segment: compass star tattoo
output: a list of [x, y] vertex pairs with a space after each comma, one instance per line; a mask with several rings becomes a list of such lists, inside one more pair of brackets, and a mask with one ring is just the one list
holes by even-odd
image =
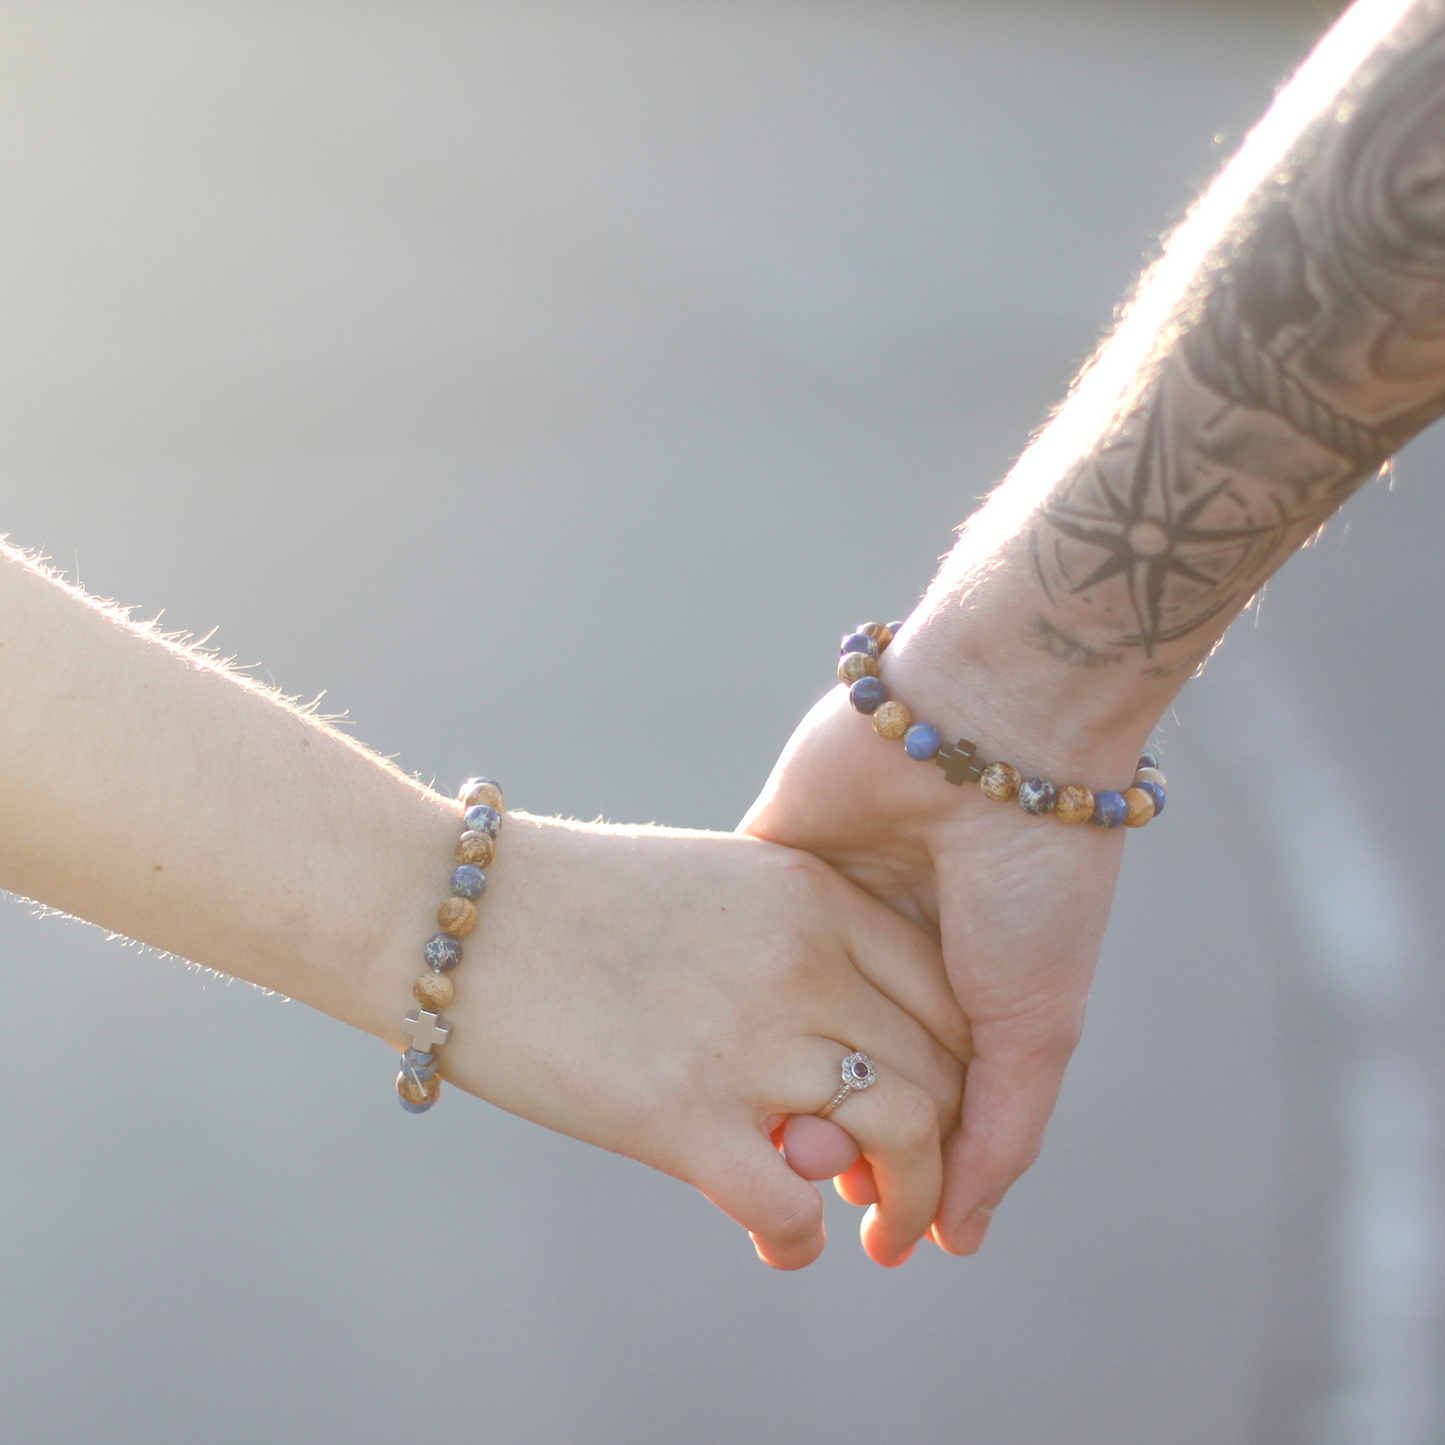
[[1054, 657], [1079, 666], [1141, 654], [1161, 668], [1193, 664], [1284, 559], [1307, 539], [1397, 448], [1445, 410], [1445, 0], [1422, 0], [1379, 52], [1363, 60], [1346, 94], [1325, 109], [1216, 244], [1153, 350], [1157, 362], [1098, 433], [1104, 439], [1070, 468], [1027, 524], [1028, 555], [1052, 614], [1032, 626]]
[[1142, 435], [1136, 440], [1125, 435], [1101, 450], [1067, 488], [1046, 500], [1041, 517], [1055, 531], [1047, 566], [1041, 551], [1047, 545], [1036, 530], [1033, 535], [1035, 571], [1051, 600], [1060, 581], [1072, 596], [1089, 592], [1116, 578], [1123, 578], [1134, 626], [1116, 640], [1152, 656], [1157, 645], [1181, 638], [1223, 612], [1237, 610], [1246, 600], [1261, 567], [1280, 546], [1293, 521], [1275, 497], [1265, 497], [1269, 517], [1255, 521], [1232, 473], [1196, 489], [1177, 475], [1180, 460], [1166, 447], [1168, 392], [1159, 386], [1144, 409]]

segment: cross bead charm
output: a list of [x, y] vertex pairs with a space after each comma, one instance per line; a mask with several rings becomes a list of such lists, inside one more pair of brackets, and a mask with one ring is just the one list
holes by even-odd
[[976, 744], [961, 738], [955, 746], [943, 745], [934, 757], [935, 763], [944, 769], [946, 782], [959, 787], [966, 781], [977, 781], [987, 765], [977, 755]]
[[438, 1014], [420, 1010], [406, 1016], [401, 1031], [413, 1040], [412, 1047], [421, 1052], [431, 1053], [436, 1047], [446, 1044], [452, 1026], [441, 1021]]

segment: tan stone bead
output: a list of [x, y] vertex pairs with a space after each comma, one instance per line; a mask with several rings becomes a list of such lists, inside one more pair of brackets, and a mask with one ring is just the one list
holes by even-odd
[[455, 858], [458, 863], [473, 865], [484, 869], [491, 864], [496, 846], [491, 837], [484, 833], [476, 831], [466, 831], [461, 834], [455, 849]]
[[895, 700], [889, 700], [879, 705], [872, 715], [872, 723], [875, 731], [879, 736], [890, 739], [901, 738], [913, 722], [911, 711], [905, 704]]
[[488, 780], [480, 782], [462, 797], [461, 802], [466, 807], [482, 804], [490, 805], [500, 812], [504, 811], [504, 799], [501, 789]]
[[881, 655], [893, 639], [893, 634], [886, 624], [870, 622], [859, 626], [856, 630], [870, 637], [876, 644]]
[[1016, 797], [1023, 777], [1018, 769], [1005, 762], [993, 762], [985, 768], [979, 778], [980, 790], [989, 798], [996, 801], [1010, 801]]
[[1093, 815], [1096, 800], [1091, 790], [1081, 784], [1067, 784], [1059, 790], [1054, 811], [1056, 819], [1067, 824], [1076, 824], [1088, 821]]
[[1138, 770], [1133, 780], [1135, 784], [1142, 782], [1152, 782], [1167, 791], [1167, 781], [1164, 774], [1159, 769], [1146, 767]]
[[426, 1010], [433, 1013], [441, 1013], [452, 1003], [454, 988], [451, 978], [445, 974], [428, 971], [417, 978], [413, 985], [413, 994], [418, 1003]]
[[1135, 787], [1129, 787], [1123, 794], [1127, 809], [1125, 825], [1129, 827], [1141, 827], [1151, 821], [1154, 815], [1154, 800], [1145, 790]]
[[838, 676], [841, 682], [850, 686], [864, 676], [877, 676], [879, 672], [877, 660], [862, 653], [844, 653], [840, 658], [838, 666]]
[[433, 1103], [439, 1096], [441, 1082], [439, 1076], [434, 1075], [424, 1080], [419, 1080], [403, 1069], [398, 1074], [396, 1082], [397, 1092], [404, 1101], [413, 1105]]
[[463, 898], [454, 896], [447, 899], [438, 910], [437, 917], [438, 924], [443, 931], [456, 937], [463, 938], [469, 935], [477, 924], [477, 911], [473, 903]]

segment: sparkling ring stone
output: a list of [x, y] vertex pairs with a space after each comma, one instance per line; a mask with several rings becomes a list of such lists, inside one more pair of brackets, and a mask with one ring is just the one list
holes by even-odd
[[826, 1118], [851, 1094], [871, 1087], [876, 1081], [876, 1071], [873, 1062], [863, 1052], [854, 1052], [844, 1058], [841, 1065], [841, 1085], [831, 1100], [817, 1112], [817, 1117]]

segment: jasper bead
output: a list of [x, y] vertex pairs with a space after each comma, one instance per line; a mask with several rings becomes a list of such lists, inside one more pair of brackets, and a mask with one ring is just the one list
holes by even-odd
[[1041, 815], [1052, 811], [1056, 803], [1058, 790], [1052, 782], [1041, 778], [1035, 778], [1022, 781], [1018, 789], [1018, 803], [1030, 814]]
[[1125, 825], [1129, 827], [1142, 827], [1154, 818], [1154, 806], [1152, 796], [1140, 788], [1132, 786], [1124, 791], [1123, 797], [1126, 807]]
[[464, 826], [467, 831], [481, 832], [493, 839], [497, 838], [501, 825], [501, 815], [497, 809], [489, 804], [477, 804], [467, 808], [464, 818]]
[[931, 725], [924, 723], [918, 723], [909, 728], [904, 735], [904, 747], [909, 756], [915, 760], [926, 761], [932, 759], [937, 753], [942, 744], [942, 737], [938, 730]]
[[422, 1007], [431, 1013], [440, 1013], [450, 1006], [454, 995], [454, 985], [444, 972], [427, 972], [417, 978], [413, 985], [413, 996]]
[[1167, 799], [1165, 789], [1158, 784], [1147, 781], [1136, 781], [1134, 786], [1149, 793], [1154, 802], [1154, 816], [1158, 817], [1164, 810]]
[[840, 657], [838, 668], [838, 678], [844, 683], [850, 685], [863, 677], [878, 675], [878, 661], [865, 653], [855, 652], [846, 652]]
[[840, 653], [859, 652], [876, 659], [879, 654], [878, 644], [865, 633], [857, 632], [844, 637], [840, 647]]
[[494, 855], [495, 847], [492, 839], [487, 833], [468, 831], [462, 834], [456, 846], [455, 857], [458, 864], [473, 865], [483, 869], [490, 865]]
[[454, 870], [450, 879], [450, 886], [454, 894], [467, 899], [478, 899], [485, 891], [487, 884], [486, 875], [481, 869], [473, 865], [461, 865]]
[[912, 725], [912, 714], [906, 705], [896, 700], [882, 702], [873, 712], [872, 719], [874, 730], [879, 736], [890, 739], [902, 738]]
[[437, 913], [437, 923], [444, 932], [458, 938], [464, 938], [474, 930], [477, 920], [477, 910], [469, 900], [459, 897], [450, 897], [442, 904]]
[[488, 805], [501, 812], [505, 807], [503, 794], [499, 784], [495, 780], [485, 777], [478, 777], [467, 780], [460, 792], [460, 801], [468, 807], [480, 804]]
[[1163, 789], [1167, 789], [1167, 778], [1155, 767], [1141, 767], [1136, 774], [1133, 781], [1136, 786], [1144, 782], [1154, 784]]
[[1111, 790], [1105, 790], [1096, 794], [1096, 802], [1093, 821], [1101, 827], [1112, 828], [1120, 826], [1127, 818], [1128, 806], [1122, 794]]
[[874, 641], [880, 653], [887, 648], [891, 641], [893, 636], [892, 630], [885, 624], [874, 622], [869, 622], [858, 626], [855, 630], [857, 634], [867, 635]]
[[434, 1053], [412, 1049], [406, 1049], [401, 1056], [401, 1068], [404, 1073], [413, 1074], [419, 1079], [424, 1080], [429, 1078], [437, 1072], [437, 1061]]
[[442, 932], [430, 938], [425, 945], [423, 952], [426, 963], [434, 970], [439, 973], [449, 972], [459, 964], [463, 955], [463, 948], [459, 939]]
[[423, 1112], [437, 1101], [440, 1091], [440, 1080], [434, 1073], [430, 1078], [420, 1081], [414, 1079], [403, 1071], [398, 1074], [396, 1084], [397, 1091], [403, 1105], [411, 1112]]
[[888, 699], [887, 689], [878, 677], [868, 676], [858, 680], [849, 688], [849, 701], [854, 708], [861, 713], [870, 715]]
[[1159, 765], [1159, 761], [1156, 755], [1151, 752], [1146, 751], [1140, 755], [1137, 767], [1141, 769], [1148, 768], [1158, 769]]
[[1076, 824], [1085, 822], [1092, 818], [1095, 807], [1095, 797], [1091, 790], [1081, 784], [1068, 784], [1059, 790], [1055, 808], [1055, 814], [1059, 821], [1068, 824]]
[[979, 778], [979, 787], [986, 797], [996, 801], [1010, 801], [1018, 795], [1023, 780], [1020, 771], [1006, 762], [993, 762], [986, 767]]

